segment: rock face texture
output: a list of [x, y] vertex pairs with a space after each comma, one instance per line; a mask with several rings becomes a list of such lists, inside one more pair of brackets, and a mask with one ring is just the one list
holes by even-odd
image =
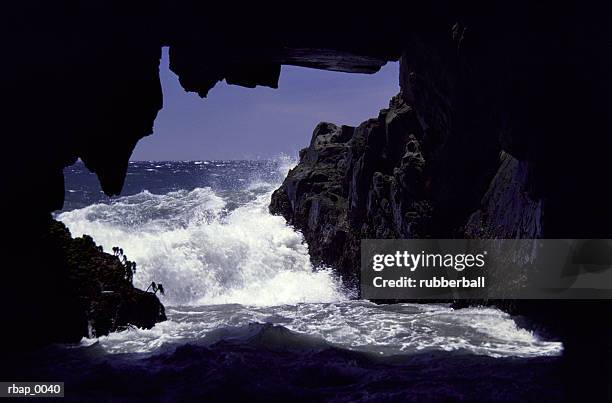
[[339, 126], [329, 123], [320, 123], [315, 129], [309, 146], [301, 151], [298, 165], [290, 171], [283, 184], [272, 196], [270, 212], [284, 216], [290, 223], [303, 232], [315, 265], [328, 265], [334, 267], [350, 282], [358, 276], [360, 264], [360, 240], [371, 238], [528, 238], [543, 238], [543, 201], [531, 195], [528, 188], [530, 171], [527, 164], [490, 145], [488, 158], [473, 153], [485, 153], [485, 147], [454, 150], [465, 158], [480, 159], [481, 177], [474, 180], [452, 170], [444, 170], [445, 161], [436, 159], [436, 148], [424, 135], [415, 111], [405, 102], [400, 94], [392, 99], [388, 109], [381, 110], [378, 117], [364, 122], [357, 127]]
[[309, 147], [301, 151], [299, 164], [290, 171], [282, 186], [273, 195], [270, 209], [274, 213], [281, 214], [293, 225], [303, 231], [315, 264], [332, 265], [350, 282], [355, 280], [359, 265], [359, 243], [361, 238], [399, 238], [409, 236], [415, 237], [431, 225], [431, 205], [426, 197], [429, 184], [425, 173], [426, 163], [419, 141], [422, 137], [417, 117], [413, 109], [404, 102], [401, 96], [395, 96], [391, 101], [388, 109], [382, 110], [377, 118], [368, 120], [357, 127], [339, 126], [329, 123], [320, 123], [314, 131]]
[[469, 238], [481, 238], [485, 239], [504, 238], [532, 239], [543, 238], [543, 200], [533, 195], [528, 187], [530, 182], [531, 169], [528, 163], [518, 160], [505, 152], [502, 152], [500, 156], [501, 163], [497, 172], [481, 201], [481, 207], [470, 216], [465, 228], [465, 236]]
[[[310, 146], [300, 152], [300, 164], [290, 171], [282, 187], [275, 192], [272, 198], [271, 211], [285, 216], [290, 223], [302, 229], [310, 247], [309, 251], [313, 260], [317, 264], [334, 262], [334, 266], [339, 270], [352, 267], [355, 263], [355, 253], [340, 253], [344, 248], [348, 247], [355, 238], [348, 220], [348, 182], [347, 177], [350, 154], [356, 129], [348, 126], [339, 127], [328, 123], [320, 123], [314, 131]], [[350, 269], [342, 271], [350, 274]]]

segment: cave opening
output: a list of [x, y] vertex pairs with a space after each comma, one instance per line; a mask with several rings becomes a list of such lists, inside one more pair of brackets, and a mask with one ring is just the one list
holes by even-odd
[[[369, 345], [366, 335], [378, 329], [369, 318], [385, 318], [389, 313], [383, 308], [360, 299], [354, 276], [358, 264], [347, 257], [356, 256], [343, 241], [352, 236], [341, 221], [347, 214], [342, 209], [349, 197], [338, 184], [345, 181], [348, 154], [355, 152], [354, 167], [365, 161], [356, 171], [364, 176], [363, 186], [356, 181], [353, 188], [362, 187], [356, 204], [382, 210], [395, 171], [409, 170], [402, 161], [421, 161], [420, 131], [412, 108], [399, 96], [399, 64], [390, 63], [375, 75], [355, 75], [283, 66], [278, 89], [259, 87], [252, 89], [218, 83], [204, 100], [182, 89], [176, 77], [168, 68], [167, 51], [162, 52], [160, 72], [165, 105], [156, 118], [152, 136], [145, 137], [137, 145], [130, 162], [122, 195], [109, 200], [101, 191], [75, 187], [73, 180], [86, 176], [95, 181], [94, 174], [68, 169], [66, 207], [57, 217], [76, 236], [88, 235], [106, 251], [117, 247], [139, 265], [132, 279], [135, 287], [144, 290], [151, 284], [162, 284], [166, 292], [158, 297], [167, 309], [170, 326], [179, 325], [178, 338], [236, 325], [241, 329], [263, 317], [275, 316], [277, 325], [314, 336], [339, 345], [379, 355], [442, 349], [455, 337], [442, 331], [443, 337], [405, 345], [401, 338], [383, 330], [383, 345]], [[284, 179], [294, 162], [276, 158], [281, 153], [297, 156], [299, 148], [307, 146], [312, 133], [313, 139], [308, 150], [300, 154], [300, 160], [317, 160], [318, 166], [309, 166], [296, 182], [307, 206], [302, 224], [324, 231], [304, 233], [282, 211], [283, 198], [273, 195], [284, 186], [283, 193], [293, 185]], [[151, 338], [129, 333], [103, 340], [103, 348], [110, 353], [133, 352], [135, 338], [142, 351], [152, 351], [172, 329], [165, 329]], [[465, 336], [466, 349], [486, 355], [514, 355], [496, 347], [480, 351], [483, 340], [469, 319], [455, 324]], [[563, 348], [560, 343], [529, 336], [523, 354], [558, 356]], [[493, 328], [512, 326], [514, 320], [494, 308], [484, 308]], [[451, 307], [433, 307], [424, 304], [416, 307], [416, 315], [433, 308], [437, 317], [453, 319]], [[395, 312], [389, 320], [396, 326], [405, 326], [413, 313]], [[338, 319], [337, 310], [343, 311], [342, 320], [350, 322], [340, 333], [328, 330]], [[519, 327], [510, 335], [510, 344], [522, 340]], [[324, 241], [327, 234], [332, 241], [322, 245], [316, 237]], [[338, 264], [325, 264], [339, 256]], [[376, 196], [369, 191], [370, 184], [376, 188]], [[294, 310], [303, 310], [304, 320]]]
[[137, 263], [138, 269], [131, 278], [135, 286], [143, 290], [154, 282], [163, 284], [166, 292], [161, 301], [170, 306], [181, 304], [255, 303], [266, 306], [296, 302], [334, 301], [357, 295], [356, 291], [345, 286], [333, 269], [312, 264], [304, 238], [280, 216], [272, 215], [268, 210], [273, 192], [281, 185], [289, 169], [296, 163], [300, 149], [307, 147], [323, 122], [355, 126], [377, 115], [399, 91], [399, 62], [389, 62], [375, 74], [351, 74], [290, 66], [282, 66], [278, 88], [261, 87], [247, 88], [220, 82], [203, 99], [194, 93], [186, 92], [170, 67], [168, 48], [162, 48], [160, 65], [160, 79], [164, 101], [154, 123], [153, 133], [139, 141], [129, 161], [125, 183], [121, 195], [109, 197], [103, 192], [96, 176], [80, 161], [65, 169], [65, 199], [63, 209], [53, 216], [66, 225], [74, 237], [89, 235], [104, 251], [121, 249], [121, 257]]
[[[160, 63], [160, 80], [163, 96], [163, 105], [154, 122], [153, 133], [139, 140], [130, 158], [128, 171], [121, 195], [109, 197], [104, 193], [95, 174], [89, 171], [80, 160], [65, 169], [65, 199], [62, 211], [68, 211], [98, 202], [106, 203], [125, 196], [134, 195], [146, 190], [157, 193], [186, 188], [190, 190], [211, 183], [179, 177], [187, 171], [175, 168], [158, 178], [155, 174], [167, 167], [155, 162], [190, 161], [206, 166], [209, 162], [232, 161], [271, 161], [284, 164], [297, 159], [299, 150], [309, 145], [313, 131], [319, 122], [332, 122], [338, 125], [355, 126], [377, 115], [379, 110], [388, 107], [389, 100], [399, 92], [399, 62], [389, 62], [374, 74], [351, 74], [286, 65], [282, 66], [278, 88], [260, 86], [250, 88], [218, 82], [205, 98], [183, 89], [176, 74], [170, 70], [168, 48], [163, 46]], [[143, 168], [147, 163], [148, 174], [145, 181], [136, 181], [134, 169]], [[162, 181], [169, 182], [166, 186], [154, 186]], [[171, 173], [178, 177], [174, 181]], [[243, 181], [253, 179], [242, 177]]]
[[388, 106], [389, 99], [399, 92], [399, 62], [389, 62], [375, 74], [350, 74], [286, 65], [282, 66], [277, 89], [264, 86], [246, 88], [221, 81], [203, 98], [182, 88], [176, 75], [169, 68], [168, 47], [163, 47], [160, 65], [160, 80], [165, 104], [155, 120], [153, 135], [147, 136], [138, 143], [131, 160], [245, 160], [273, 158], [281, 154], [297, 155], [297, 151], [307, 145], [314, 127], [322, 121], [355, 126], [377, 114], [379, 110]]

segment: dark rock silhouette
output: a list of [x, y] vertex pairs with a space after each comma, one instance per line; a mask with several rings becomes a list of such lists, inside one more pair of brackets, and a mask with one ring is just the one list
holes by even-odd
[[58, 253], [53, 258], [53, 264], [62, 267], [65, 278], [60, 278], [58, 273], [55, 281], [63, 284], [63, 294], [58, 293], [52, 297], [56, 300], [63, 300], [71, 305], [71, 310], [58, 312], [57, 316], [63, 316], [72, 326], [55, 328], [57, 340], [76, 341], [85, 336], [102, 336], [130, 325], [149, 329], [156, 323], [166, 319], [164, 307], [154, 295], [135, 288], [131, 282], [132, 270], [121, 263], [118, 257], [100, 252], [92, 238], [86, 235], [79, 238], [71, 238], [69, 230], [61, 222], [50, 220], [46, 239]]

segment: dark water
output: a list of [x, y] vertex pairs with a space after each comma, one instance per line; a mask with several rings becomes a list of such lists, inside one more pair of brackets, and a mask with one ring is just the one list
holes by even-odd
[[[510, 402], [531, 401], [560, 401], [564, 397], [557, 357], [499, 358], [454, 352], [434, 352], [386, 357], [381, 357], [331, 346], [319, 339], [291, 332], [282, 327], [268, 324], [253, 324], [238, 330], [226, 330], [210, 338], [218, 340], [172, 344], [147, 354], [121, 354], [109, 355], [101, 345], [75, 349], [53, 347], [24, 360], [37, 366], [16, 372], [19, 379], [65, 380], [67, 401], [215, 401], [274, 402], [347, 401], [387, 402], [498, 401]], [[40, 354], [44, 354], [46, 360], [40, 364]]]
[[[279, 181], [281, 174], [278, 168], [291, 162], [286, 158], [276, 160], [234, 161], [131, 161], [129, 167], [124, 187], [122, 191], [122, 196], [134, 195], [146, 191], [155, 194], [165, 194], [175, 191], [210, 187], [213, 191], [224, 192], [239, 190], [256, 180], [269, 183], [275, 183]], [[80, 161], [72, 166], [65, 169], [65, 202], [63, 211], [68, 211], [98, 203], [108, 203], [118, 198], [108, 198], [101, 190], [96, 176], [92, 173]]]
[[10, 378], [65, 381], [68, 400], [253, 401], [507, 401], [562, 400], [559, 370], [561, 343], [544, 340], [516, 324], [514, 318], [492, 307], [455, 310], [445, 305], [419, 304], [378, 305], [367, 301], [352, 299], [353, 292], [344, 288], [330, 269], [312, 267], [301, 234], [287, 225], [284, 219], [268, 214], [269, 197], [291, 166], [291, 160], [265, 161], [131, 162], [123, 196], [110, 200], [101, 194], [95, 178], [79, 164], [66, 170], [66, 206], [58, 218], [67, 224], [74, 235], [89, 234], [107, 250], [118, 244], [139, 266], [134, 285], [144, 287], [151, 281], [162, 282], [168, 293], [162, 300], [166, 306], [169, 320], [149, 330], [133, 329], [98, 338], [84, 339], [79, 346], [56, 346], [21, 357]]

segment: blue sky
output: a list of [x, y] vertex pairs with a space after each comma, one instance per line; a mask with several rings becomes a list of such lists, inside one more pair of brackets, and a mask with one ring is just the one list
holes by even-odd
[[381, 108], [387, 107], [390, 98], [399, 91], [398, 78], [399, 63], [389, 63], [374, 75], [338, 73], [283, 65], [278, 90], [262, 87], [251, 89], [219, 83], [209, 93], [208, 97], [203, 99], [193, 93], [187, 93], [180, 87], [177, 76], [168, 69], [168, 52], [164, 47], [160, 71], [165, 104], [155, 121], [154, 134], [139, 141], [131, 160], [176, 160], [273, 158], [281, 154], [296, 156], [299, 149], [307, 145], [316, 124], [325, 121], [341, 124], [356, 125], [369, 118], [376, 116]]

